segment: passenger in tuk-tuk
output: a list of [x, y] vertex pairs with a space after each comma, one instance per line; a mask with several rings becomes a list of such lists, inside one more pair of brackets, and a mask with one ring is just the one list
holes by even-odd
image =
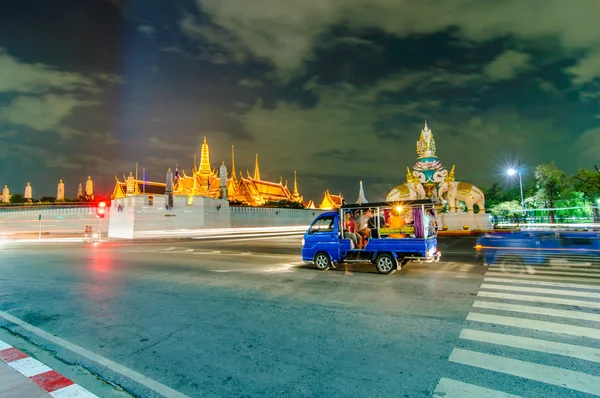
[[[385, 219], [382, 215], [380, 211], [376, 216], [370, 217], [368, 222], [368, 226], [370, 230], [370, 236], [375, 239], [380, 238], [379, 229], [380, 228], [382, 227], [386, 227], [386, 223]], [[378, 220], [376, 219], [379, 219], [379, 227], [378, 229]]]
[[370, 236], [371, 229], [369, 227], [369, 221], [372, 216], [372, 212], [371, 209], [366, 209], [357, 219], [356, 224], [356, 228], [357, 232], [361, 237], [361, 250], [365, 246]]
[[345, 212], [344, 221], [344, 239], [350, 239], [353, 243], [355, 248], [361, 247], [362, 241], [361, 237], [356, 231], [356, 225], [352, 217], [351, 211]]

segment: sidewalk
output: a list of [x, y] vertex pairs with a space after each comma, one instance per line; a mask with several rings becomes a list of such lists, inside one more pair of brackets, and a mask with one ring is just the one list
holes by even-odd
[[21, 374], [4, 362], [0, 360], [0, 397], [5, 398], [19, 398], [23, 397], [38, 398], [48, 398], [52, 396], [44, 390], [29, 378]]
[[29, 356], [23, 352], [0, 340], [0, 398], [6, 398], [10, 397], [19, 398], [23, 397], [32, 398], [46, 398], [50, 397], [59, 398], [77, 397], [84, 398], [92, 398], [96, 396], [62, 375], [53, 370], [39, 361]]

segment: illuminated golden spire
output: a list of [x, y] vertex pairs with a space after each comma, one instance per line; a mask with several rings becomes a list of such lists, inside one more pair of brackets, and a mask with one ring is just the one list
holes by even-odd
[[256, 180], [261, 180], [260, 175], [259, 167], [258, 154], [256, 154], [255, 168], [254, 173], [254, 177], [252, 177]]
[[231, 174], [233, 179], [235, 180], [236, 178], [235, 166], [234, 149], [234, 145], [232, 145], [232, 165]]
[[194, 174], [197, 170], [197, 156], [195, 152], [194, 155], [194, 163], [193, 172]]
[[201, 148], [201, 152], [200, 167], [199, 171], [204, 172], [208, 174], [211, 173], [210, 161], [209, 156], [209, 148], [205, 137], [204, 136], [204, 140]]
[[293, 195], [294, 197], [298, 197], [299, 195], [298, 187], [297, 185], [297, 181], [296, 170], [294, 170], [294, 184]]

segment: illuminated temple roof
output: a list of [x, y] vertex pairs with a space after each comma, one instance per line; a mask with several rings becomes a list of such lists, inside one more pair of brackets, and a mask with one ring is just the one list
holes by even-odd
[[338, 195], [334, 195], [330, 194], [329, 190], [326, 190], [324, 194], [323, 200], [322, 200], [320, 205], [319, 206], [320, 209], [329, 210], [338, 209], [343, 204], [344, 198], [343, 200], [343, 195], [341, 193]]
[[[230, 176], [227, 180], [227, 195], [229, 200], [243, 203], [247, 205], [258, 206], [271, 201], [279, 201], [283, 200], [303, 203], [303, 197], [299, 194], [295, 171], [294, 173], [294, 188], [291, 192], [287, 185], [287, 181], [283, 184], [283, 177], [278, 183], [263, 180], [260, 173], [258, 155], [256, 155], [253, 177], [248, 171], [245, 178], [240, 171], [239, 179], [236, 175], [234, 152], [234, 148], [232, 145], [232, 165]], [[197, 168], [195, 155], [191, 176], [182, 169], [180, 174], [177, 168], [173, 185], [173, 194], [193, 196], [198, 195], [217, 198], [221, 196], [219, 172], [210, 168], [210, 152], [205, 136], [201, 150], [200, 164]], [[122, 182], [116, 177], [116, 183], [111, 198], [121, 198], [129, 195], [144, 194], [166, 194], [166, 183], [151, 182], [138, 180], [130, 173], [129, 177], [123, 176]]]

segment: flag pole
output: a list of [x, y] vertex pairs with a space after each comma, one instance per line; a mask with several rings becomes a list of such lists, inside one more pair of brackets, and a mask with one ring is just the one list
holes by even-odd
[[143, 192], [145, 195], [145, 191], [146, 175], [145, 168], [143, 168]]

